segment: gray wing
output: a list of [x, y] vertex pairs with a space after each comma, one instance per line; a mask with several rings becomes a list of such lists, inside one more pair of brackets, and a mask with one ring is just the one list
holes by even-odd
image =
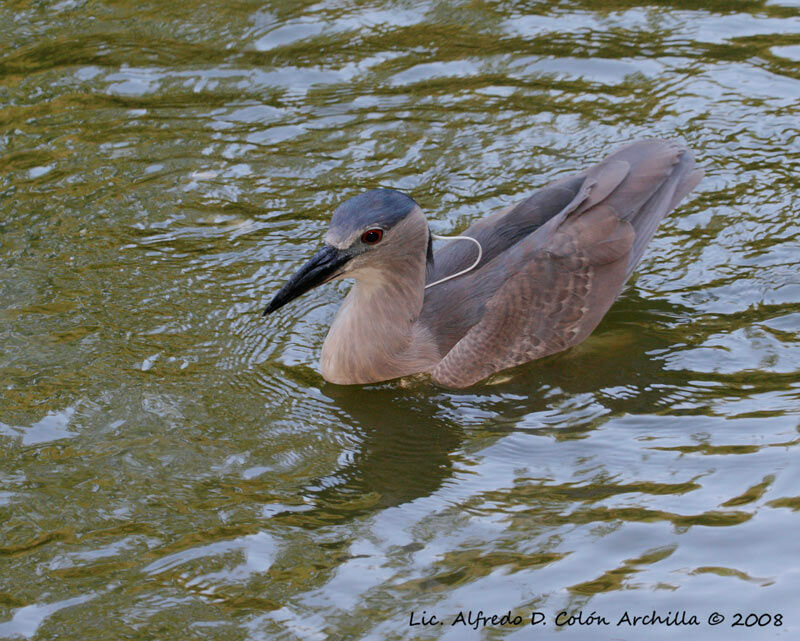
[[[607, 159], [586, 173], [565, 178], [549, 185], [522, 202], [478, 221], [462, 234], [476, 238], [481, 244], [483, 252], [481, 261], [475, 269], [460, 277], [437, 285], [426, 291], [420, 321], [433, 335], [440, 353], [445, 354], [483, 317], [486, 303], [520, 267], [528, 258], [531, 246], [540, 247], [542, 239], [547, 239], [568, 214], [584, 210], [608, 195], [628, 174], [628, 164]], [[429, 282], [465, 268], [473, 263], [476, 255], [475, 244], [460, 241], [451, 241], [435, 254], [435, 271]]]
[[[557, 352], [580, 342], [596, 327], [617, 296], [642, 255], [660, 220], [695, 186], [702, 176], [688, 151], [672, 142], [644, 141], [625, 147], [582, 176], [582, 185], [569, 203], [531, 233], [497, 255], [476, 272], [433, 288], [451, 285], [449, 294], [444, 288], [430, 304], [432, 310], [439, 308], [438, 321], [430, 325], [447, 354], [431, 373], [436, 381], [448, 387], [466, 387], [500, 370]], [[458, 310], [451, 318], [460, 332], [459, 338], [441, 309], [447, 300]]]
[[[529, 235], [570, 204], [579, 192], [585, 181], [584, 175], [577, 175], [555, 184], [548, 185], [523, 201], [500, 210], [480, 219], [460, 234], [474, 238], [480, 242], [483, 254], [478, 269], [523, 238]], [[476, 249], [473, 243], [461, 241], [450, 241], [434, 254], [433, 270], [427, 278], [429, 283], [466, 268], [474, 262], [476, 255]]]
[[581, 341], [594, 329], [613, 302], [625, 281], [629, 255], [634, 241], [635, 232], [630, 224], [620, 219], [615, 211], [603, 204], [594, 208], [580, 217], [577, 222], [551, 235], [547, 243], [532, 256], [488, 301], [481, 321], [468, 331], [432, 372], [434, 380], [447, 387], [467, 387], [500, 370], [563, 350]]
[[[483, 249], [483, 256], [478, 269], [534, 231], [566, 208], [576, 209], [583, 201], [585, 208], [610, 196], [610, 203], [617, 208], [622, 218], [630, 220], [637, 230], [636, 247], [632, 255], [632, 267], [637, 263], [660, 221], [702, 179], [703, 171], [695, 169], [693, 158], [686, 148], [674, 142], [655, 140], [642, 140], [620, 148], [589, 170], [554, 181], [522, 201], [480, 219], [460, 234], [478, 239]], [[435, 252], [433, 269], [426, 280], [430, 282], [461, 270], [472, 264], [476, 256], [474, 245], [463, 241], [451, 241]], [[644, 207], [645, 202], [659, 189], [664, 202], [659, 206]]]

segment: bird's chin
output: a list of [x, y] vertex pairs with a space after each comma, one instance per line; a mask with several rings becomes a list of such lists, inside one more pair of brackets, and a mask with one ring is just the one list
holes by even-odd
[[320, 285], [346, 276], [345, 271], [345, 266], [352, 258], [352, 254], [327, 244], [295, 273], [279, 291], [265, 309], [264, 315], [269, 314], [310, 290]]

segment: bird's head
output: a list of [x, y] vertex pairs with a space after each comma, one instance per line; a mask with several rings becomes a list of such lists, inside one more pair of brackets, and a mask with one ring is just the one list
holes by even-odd
[[264, 311], [265, 316], [319, 285], [337, 279], [352, 277], [360, 281], [370, 282], [381, 279], [382, 274], [402, 269], [423, 257], [432, 262], [430, 234], [422, 211], [413, 199], [399, 192], [388, 189], [373, 189], [345, 201], [334, 211], [323, 247], [304, 265], [300, 268], [278, 292]]

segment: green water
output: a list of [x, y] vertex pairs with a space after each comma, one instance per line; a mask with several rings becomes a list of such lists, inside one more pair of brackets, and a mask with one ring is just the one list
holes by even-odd
[[[741, 639], [794, 638], [800, 630], [800, 269], [800, 6], [796, 1], [687, 3], [683, 2], [287, 2], [169, 3], [0, 0], [0, 639], [300, 639]], [[694, 150], [707, 178], [659, 230], [628, 288], [592, 337], [576, 350], [515, 369], [498, 383], [450, 393], [422, 379], [348, 388], [325, 383], [317, 371], [321, 343], [348, 284], [328, 285], [264, 320], [261, 310], [287, 276], [316, 250], [333, 207], [363, 189], [386, 185], [407, 191], [425, 208], [434, 233], [452, 233], [558, 177], [597, 161], [617, 146], [640, 137], [676, 137]], [[469, 610], [491, 614], [544, 612], [546, 625], [450, 625]], [[641, 616], [654, 610], [698, 615], [701, 626], [615, 625], [623, 612]], [[611, 625], [555, 626], [561, 610], [604, 615]], [[732, 626], [736, 613], [771, 616], [762, 627]], [[409, 626], [411, 613], [441, 620], [445, 625]], [[727, 617], [719, 626], [706, 623], [713, 611]]]

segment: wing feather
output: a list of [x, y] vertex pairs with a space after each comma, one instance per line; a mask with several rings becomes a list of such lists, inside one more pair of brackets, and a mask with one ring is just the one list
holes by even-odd
[[596, 327], [619, 293], [626, 279], [626, 271], [635, 233], [630, 223], [621, 219], [610, 205], [599, 204], [566, 221], [530, 254], [523, 240], [515, 250], [521, 263], [500, 289], [487, 301], [483, 317], [454, 346], [432, 372], [435, 381], [447, 387], [460, 388], [469, 386], [500, 370], [561, 351], [581, 341]]

